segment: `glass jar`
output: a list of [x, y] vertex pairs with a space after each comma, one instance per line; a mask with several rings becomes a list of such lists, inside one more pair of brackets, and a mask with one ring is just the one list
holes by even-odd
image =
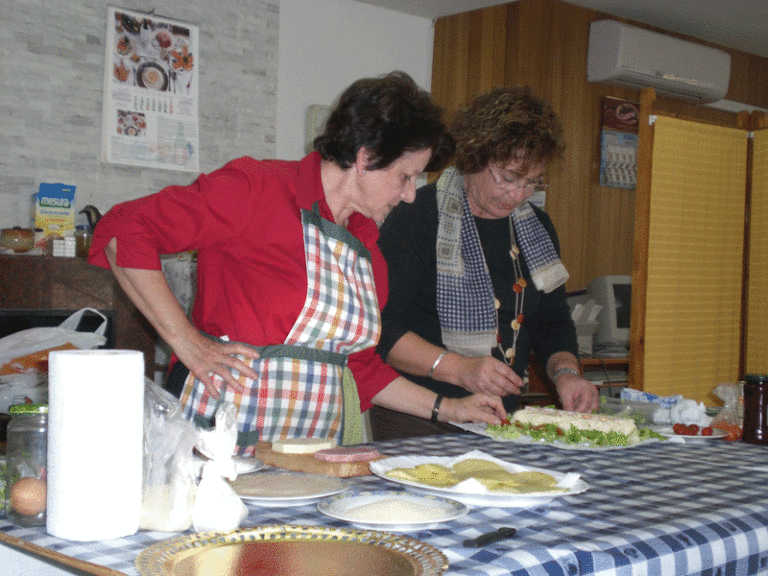
[[767, 445], [768, 441], [768, 374], [747, 374], [743, 383], [744, 404], [744, 415], [742, 440], [749, 443]]
[[79, 258], [87, 258], [91, 243], [92, 233], [90, 226], [86, 225], [77, 225], [74, 233], [75, 239], [75, 255]]
[[7, 519], [20, 526], [40, 526], [46, 524], [47, 466], [47, 452], [48, 406], [39, 404], [20, 404], [9, 407], [9, 413], [12, 418], [7, 427], [6, 452], [6, 487], [5, 506]]

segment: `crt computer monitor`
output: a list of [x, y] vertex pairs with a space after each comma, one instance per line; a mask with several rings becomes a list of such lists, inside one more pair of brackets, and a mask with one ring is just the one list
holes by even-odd
[[631, 275], [612, 275], [595, 278], [589, 285], [587, 289], [587, 296], [603, 308], [597, 316], [598, 327], [594, 337], [594, 350], [596, 354], [625, 356], [628, 351], [631, 302]]

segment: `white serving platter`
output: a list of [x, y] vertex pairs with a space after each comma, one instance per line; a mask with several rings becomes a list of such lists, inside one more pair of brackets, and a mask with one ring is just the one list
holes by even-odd
[[727, 431], [715, 428], [711, 436], [702, 436], [700, 430], [697, 435], [688, 435], [676, 434], [673, 430], [672, 426], [653, 426], [652, 429], [659, 434], [668, 438], [674, 441], [682, 440], [693, 443], [700, 442], [705, 442], [720, 439], [728, 435]]
[[[590, 486], [576, 474], [567, 474], [546, 469], [519, 465], [503, 461], [477, 450], [458, 457], [433, 457], [401, 456], [382, 459], [371, 463], [371, 471], [379, 477], [411, 489], [452, 499], [471, 506], [480, 506], [530, 508], [547, 503], [556, 498], [574, 495], [586, 491]], [[455, 486], [447, 487], [436, 487], [386, 476], [386, 472], [395, 468], [412, 468], [418, 465], [432, 463], [450, 467], [457, 462], [471, 458], [479, 458], [500, 464], [503, 468], [511, 472], [537, 471], [549, 474], [558, 480], [558, 487], [564, 488], [564, 492], [550, 492], [518, 493], [489, 491], [481, 484], [473, 480], [468, 480]]]

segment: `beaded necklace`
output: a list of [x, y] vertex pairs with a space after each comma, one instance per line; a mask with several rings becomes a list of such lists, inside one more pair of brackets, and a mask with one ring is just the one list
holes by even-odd
[[[516, 353], [516, 346], [520, 330], [524, 319], [523, 310], [523, 306], [525, 290], [527, 283], [523, 276], [520, 258], [520, 250], [517, 246], [515, 240], [513, 220], [510, 214], [509, 223], [511, 248], [509, 253], [512, 260], [516, 279], [512, 289], [515, 295], [514, 315], [511, 326], [513, 332], [512, 341], [512, 345], [505, 351], [502, 346], [500, 333], [497, 329], [497, 347], [506, 363], [511, 366]], [[496, 297], [493, 302], [497, 310], [500, 308], [500, 301]]]

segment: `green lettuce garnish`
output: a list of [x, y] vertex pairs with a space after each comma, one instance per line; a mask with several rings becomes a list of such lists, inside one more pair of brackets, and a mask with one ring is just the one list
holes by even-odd
[[[572, 425], [567, 431], [558, 432], [558, 428], [554, 423], [533, 429], [530, 424], [522, 425], [510, 424], [512, 425], [490, 425], [485, 429], [491, 436], [503, 439], [513, 439], [528, 435], [534, 441], [554, 442], [558, 441], [569, 445], [588, 444], [594, 447], [616, 447], [627, 446], [637, 443], [625, 434], [613, 431], [608, 433], [594, 430], [581, 430]], [[638, 428], [639, 436], [638, 441], [651, 439], [666, 440], [667, 438], [647, 428]], [[512, 422], [512, 415], [508, 415], [509, 421]]]

